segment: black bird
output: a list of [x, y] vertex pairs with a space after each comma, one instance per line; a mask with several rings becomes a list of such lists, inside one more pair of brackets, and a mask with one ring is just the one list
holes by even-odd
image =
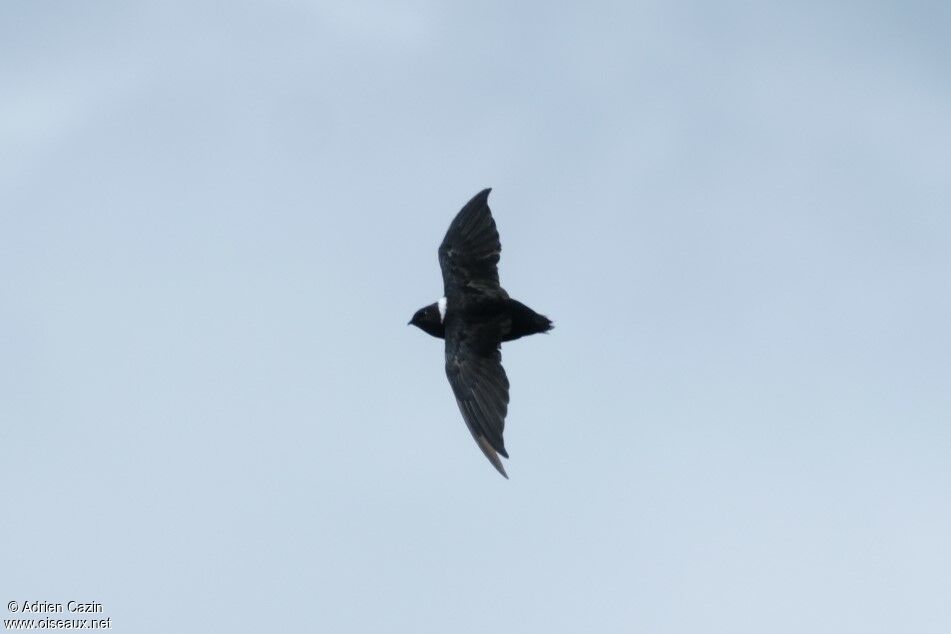
[[487, 201], [491, 189], [485, 189], [473, 197], [460, 211], [452, 222], [438, 250], [438, 256], [444, 283], [444, 298], [417, 311], [409, 322], [432, 336], [445, 339], [445, 370], [463, 418], [477, 444], [491, 463], [504, 477], [508, 478], [498, 454], [508, 458], [503, 441], [503, 429], [509, 401], [509, 383], [501, 361], [501, 343], [529, 335], [549, 331], [554, 326], [550, 320], [510, 297], [500, 285], [497, 265], [500, 258], [501, 247], [498, 232]]

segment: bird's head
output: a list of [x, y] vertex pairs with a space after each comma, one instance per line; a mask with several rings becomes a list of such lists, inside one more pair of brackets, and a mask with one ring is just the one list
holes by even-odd
[[413, 325], [419, 328], [425, 332], [437, 338], [444, 338], [445, 330], [439, 309], [438, 303], [434, 303], [417, 310], [407, 325]]

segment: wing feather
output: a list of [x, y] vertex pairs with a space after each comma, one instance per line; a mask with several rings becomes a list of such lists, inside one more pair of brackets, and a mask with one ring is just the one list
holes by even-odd
[[501, 362], [497, 325], [487, 322], [474, 325], [465, 325], [461, 322], [447, 324], [446, 341], [446, 373], [466, 425], [479, 446], [488, 459], [503, 476], [507, 476], [498, 455], [508, 458], [503, 439], [504, 426], [509, 400], [509, 382]]
[[463, 294], [476, 294], [484, 296], [508, 297], [500, 286], [498, 270], [501, 248], [498, 232], [487, 201], [491, 189], [487, 188], [474, 196], [459, 212], [450, 225], [438, 251], [438, 255], [443, 277], [445, 296], [452, 302]]

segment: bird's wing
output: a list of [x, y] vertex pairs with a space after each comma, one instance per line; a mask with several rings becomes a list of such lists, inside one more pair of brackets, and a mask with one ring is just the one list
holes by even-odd
[[503, 440], [504, 425], [509, 399], [509, 383], [501, 361], [499, 325], [491, 322], [468, 324], [458, 320], [448, 323], [445, 341], [446, 373], [466, 425], [482, 451], [492, 464], [504, 477], [508, 477], [497, 454], [508, 457]]
[[497, 264], [500, 258], [501, 247], [498, 232], [487, 201], [491, 189], [485, 189], [473, 197], [459, 212], [450, 225], [438, 251], [438, 255], [443, 277], [445, 295], [452, 304], [454, 299], [473, 294], [477, 295], [503, 298], [508, 297], [500, 286]]

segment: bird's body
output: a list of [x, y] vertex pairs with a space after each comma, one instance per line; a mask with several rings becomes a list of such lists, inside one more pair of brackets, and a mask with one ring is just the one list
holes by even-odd
[[552, 322], [521, 303], [510, 298], [499, 282], [497, 266], [501, 250], [498, 233], [487, 202], [490, 189], [485, 189], [466, 204], [452, 222], [438, 252], [444, 283], [445, 296], [438, 301], [417, 311], [409, 323], [435, 337], [445, 339], [445, 359], [447, 376], [466, 424], [483, 453], [503, 476], [507, 476], [498, 455], [508, 457], [502, 438], [509, 399], [509, 383], [501, 362], [500, 343], [552, 329]]
[[551, 322], [520, 302], [509, 298], [501, 301], [493, 300], [482, 302], [475, 302], [458, 310], [448, 311], [448, 302], [445, 297], [423, 309], [437, 318], [410, 322], [434, 337], [444, 339], [448, 321], [454, 321], [458, 319], [467, 320], [477, 323], [485, 321], [498, 320], [498, 330], [503, 342], [512, 341], [521, 337], [550, 330]]

